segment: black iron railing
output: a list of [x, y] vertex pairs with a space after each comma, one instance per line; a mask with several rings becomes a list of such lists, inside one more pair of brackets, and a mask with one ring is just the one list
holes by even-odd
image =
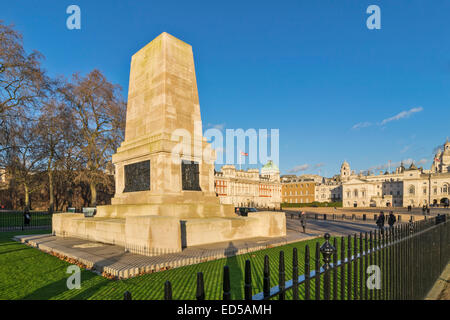
[[[263, 273], [263, 291], [253, 295], [251, 267], [250, 259], [245, 262], [244, 293], [245, 300], [265, 300], [274, 299], [285, 300], [288, 292], [293, 300], [317, 300], [396, 300], [423, 299], [427, 294], [449, 261], [450, 255], [450, 226], [449, 215], [400, 225], [392, 228], [340, 238], [339, 243], [336, 237], [330, 243], [330, 234], [325, 234], [325, 241], [321, 246], [316, 242], [314, 256], [314, 265], [312, 265], [309, 245], [305, 247], [303, 275], [299, 275], [299, 268], [297, 248], [293, 248], [292, 263], [292, 279], [286, 281], [284, 251], [280, 252], [278, 267], [278, 285], [271, 286], [269, 257], [265, 255]], [[223, 272], [223, 300], [232, 300], [229, 266], [225, 266]], [[197, 275], [196, 300], [205, 300], [205, 290], [203, 273], [199, 272]], [[169, 300], [173, 299], [171, 281], [166, 281], [164, 287], [164, 299]], [[123, 297], [127, 300], [131, 300], [131, 293], [127, 291]]]
[[0, 231], [30, 230], [31, 229], [51, 229], [52, 225], [52, 214], [47, 211], [30, 211], [28, 217], [25, 216], [23, 211], [0, 211]]

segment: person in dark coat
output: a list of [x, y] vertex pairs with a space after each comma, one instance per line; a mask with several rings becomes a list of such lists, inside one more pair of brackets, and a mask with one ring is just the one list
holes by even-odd
[[378, 227], [381, 231], [382, 233], [384, 232], [384, 228], [385, 218], [384, 213], [385, 212], [381, 211], [379, 217], [377, 219], [376, 223]]
[[396, 218], [392, 211], [389, 214], [388, 221], [389, 227], [392, 228], [393, 228], [394, 225], [396, 221]]
[[306, 214], [303, 210], [300, 215], [300, 220], [303, 231], [303, 233], [306, 233]]
[[30, 224], [31, 218], [31, 214], [30, 216], [28, 205], [26, 208], [25, 206], [24, 213], [24, 226], [29, 226]]

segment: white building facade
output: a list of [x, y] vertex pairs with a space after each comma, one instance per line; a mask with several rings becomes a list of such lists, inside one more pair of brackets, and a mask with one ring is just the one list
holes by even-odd
[[350, 171], [350, 167], [348, 163], [343, 164], [341, 169], [343, 205], [345, 207], [406, 207], [410, 206], [414, 207], [418, 207], [434, 205], [444, 205], [449, 203], [450, 193], [450, 142], [447, 141], [444, 145], [444, 150], [439, 150], [435, 156], [433, 163], [430, 170], [419, 169], [413, 162], [409, 168], [405, 168], [403, 164], [391, 173], [387, 172], [376, 175], [372, 174], [362, 175], [363, 174], [356, 175]]
[[235, 166], [231, 165], [224, 165], [219, 172], [215, 172], [215, 187], [216, 193], [219, 198], [221, 203], [226, 204], [231, 204], [237, 207], [253, 207], [262, 208], [279, 209], [281, 202], [281, 191], [280, 172], [277, 166], [270, 160], [261, 170], [261, 174], [258, 169], [250, 169], [246, 171], [242, 170], [236, 170]]

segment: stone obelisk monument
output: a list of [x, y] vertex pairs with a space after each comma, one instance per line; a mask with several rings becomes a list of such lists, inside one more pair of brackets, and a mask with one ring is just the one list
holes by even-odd
[[167, 33], [163, 33], [132, 56], [128, 100], [125, 139], [112, 158], [115, 168], [115, 195], [110, 206], [98, 206], [95, 218], [85, 218], [82, 214], [54, 214], [53, 227], [55, 235], [70, 236], [124, 246], [130, 251], [146, 254], [157, 254], [180, 251], [183, 247], [245, 238], [285, 236], [285, 213], [261, 212], [244, 217], [235, 216], [232, 205], [221, 205], [214, 191], [214, 167], [215, 153], [202, 134], [202, 126], [192, 47]]

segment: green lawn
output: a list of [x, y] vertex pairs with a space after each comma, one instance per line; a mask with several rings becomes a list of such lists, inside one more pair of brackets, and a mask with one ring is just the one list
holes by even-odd
[[[311, 257], [311, 271], [314, 267], [315, 240], [306, 241], [229, 258], [217, 260], [155, 273], [125, 280], [109, 280], [84, 269], [81, 275], [81, 289], [67, 290], [66, 281], [69, 275], [65, 271], [70, 264], [35, 249], [11, 240], [14, 235], [23, 234], [49, 233], [49, 230], [39, 231], [29, 231], [0, 233], [0, 299], [122, 299], [125, 291], [130, 291], [134, 299], [162, 299], [164, 282], [169, 279], [172, 284], [174, 299], [195, 299], [197, 272], [204, 272], [206, 299], [222, 299], [222, 272], [225, 265], [230, 267], [232, 294], [232, 299], [243, 299], [244, 270], [245, 260], [250, 259], [252, 263], [253, 288], [253, 294], [262, 291], [263, 261], [266, 254], [270, 257], [271, 279], [271, 286], [275, 286], [278, 282], [278, 257], [281, 250], [285, 251], [286, 280], [292, 279], [292, 249], [297, 246], [299, 258], [299, 274], [303, 274], [304, 251], [307, 243], [310, 247]], [[314, 280], [311, 284], [311, 296], [314, 297]], [[300, 290], [300, 297], [304, 295], [303, 285]], [[319, 243], [324, 243], [322, 238]], [[292, 294], [287, 294], [288, 299]]]

